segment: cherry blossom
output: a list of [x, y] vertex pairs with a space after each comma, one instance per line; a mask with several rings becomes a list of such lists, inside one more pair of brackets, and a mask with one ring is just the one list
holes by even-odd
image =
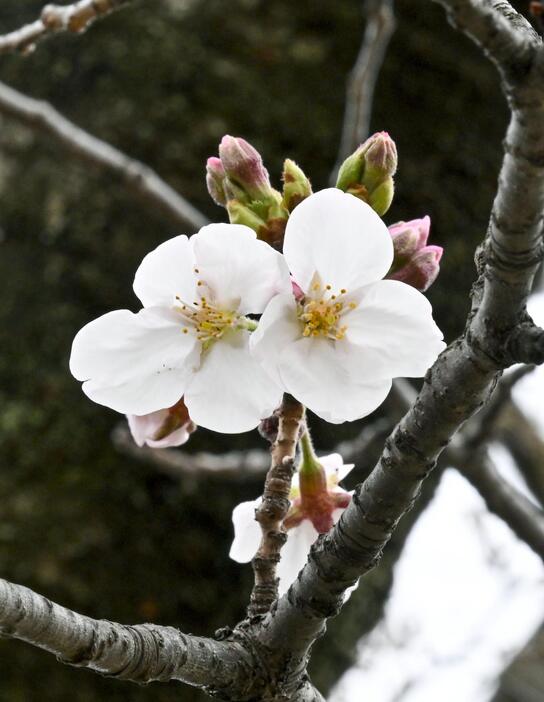
[[433, 321], [431, 305], [422, 294], [409, 285], [393, 280], [381, 280], [390, 269], [393, 259], [393, 244], [386, 226], [370, 206], [350, 194], [331, 188], [311, 195], [295, 208], [287, 224], [284, 245], [284, 255], [294, 280], [305, 296], [296, 300], [292, 291], [280, 294], [271, 299], [250, 342], [253, 353], [274, 380], [319, 416], [332, 423], [354, 420], [369, 414], [383, 402], [389, 391], [394, 377], [422, 377], [445, 346], [441, 332]]
[[136, 444], [141, 447], [147, 445], [152, 448], [162, 448], [179, 446], [187, 442], [190, 436], [197, 428], [189, 416], [188, 411], [183, 399], [182, 399], [172, 407], [156, 411], [142, 416], [134, 415], [127, 415], [128, 424], [133, 438]]
[[235, 433], [252, 429], [280, 403], [282, 390], [263, 370], [249, 351], [249, 338], [257, 323], [248, 316], [260, 314], [273, 296], [291, 290], [290, 278], [283, 258], [266, 243], [258, 240], [252, 230], [242, 225], [214, 224], [204, 227], [190, 239], [183, 235], [166, 241], [145, 257], [136, 273], [133, 289], [144, 307], [136, 314], [128, 310], [113, 311], [87, 324], [74, 338], [70, 363], [71, 374], [83, 382], [83, 391], [94, 401], [126, 414], [141, 416], [171, 407], [183, 396], [191, 418], [196, 424], [216, 431]]
[[[329, 530], [339, 519], [342, 513], [349, 503], [351, 494], [339, 486], [339, 482], [345, 478], [353, 468], [353, 464], [344, 464], [341, 455], [337, 453], [318, 458], [326, 481], [317, 488], [308, 492], [301, 484], [298, 472], [294, 475], [290, 494], [291, 506], [284, 523], [288, 536], [286, 543], [281, 552], [281, 559], [277, 567], [277, 575], [279, 579], [279, 595], [285, 593], [306, 562], [311, 547], [319, 535]], [[235, 535], [229, 554], [232, 559], [240, 563], [247, 563], [254, 557], [260, 545], [261, 531], [259, 524], [255, 520], [255, 511], [261, 502], [261, 497], [255, 500], [241, 503], [235, 507], [232, 516]]]

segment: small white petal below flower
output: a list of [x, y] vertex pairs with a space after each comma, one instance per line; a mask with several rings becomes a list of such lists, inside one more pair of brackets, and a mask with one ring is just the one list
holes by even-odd
[[339, 453], [333, 453], [323, 457], [319, 457], [319, 461], [325, 470], [329, 484], [333, 482], [337, 484], [343, 480], [351, 471], [354, 467], [354, 464], [344, 464], [342, 457]]
[[333, 292], [339, 292], [342, 288], [352, 292], [357, 288], [379, 280], [388, 272], [393, 260], [393, 246], [391, 237], [384, 223], [371, 207], [359, 199], [336, 188], [330, 188], [311, 195], [297, 206], [288, 220], [284, 243], [284, 254], [294, 280], [307, 293], [313, 277], [317, 271], [324, 285], [331, 285]]
[[277, 569], [277, 574], [279, 578], [279, 596], [283, 595], [295, 580], [307, 561], [311, 546], [318, 537], [318, 533], [309, 520], [305, 519], [296, 527], [288, 531], [288, 537], [281, 553], [281, 559]]
[[261, 531], [260, 526], [255, 519], [255, 511], [261, 502], [261, 498], [241, 503], [234, 508], [232, 516], [232, 520], [234, 528], [234, 539], [229, 554], [230, 558], [240, 563], [246, 563], [252, 560], [256, 553], [259, 547], [261, 539]]
[[228, 332], [219, 342], [214, 344], [203, 354], [199, 370], [192, 379], [185, 392], [185, 402], [191, 418], [196, 424], [218, 432], [237, 433], [253, 429], [261, 419], [271, 415], [273, 411], [281, 403], [282, 390], [264, 371], [249, 351], [249, 332], [245, 331]]
[[260, 314], [271, 298], [277, 293], [291, 291], [292, 287], [288, 269], [283, 256], [266, 243], [257, 239], [254, 231], [247, 226], [232, 224], [212, 224], [202, 228], [191, 240], [200, 278], [205, 282], [215, 303], [234, 309], [241, 314]]
[[188, 379], [198, 363], [197, 342], [192, 335], [182, 334], [176, 313], [159, 308], [146, 308], [135, 314], [127, 310], [118, 310], [107, 314], [89, 323], [79, 331], [73, 342], [70, 364], [71, 373], [79, 380], [84, 381], [83, 391], [94, 401], [126, 414], [144, 415], [175, 404], [183, 394]]

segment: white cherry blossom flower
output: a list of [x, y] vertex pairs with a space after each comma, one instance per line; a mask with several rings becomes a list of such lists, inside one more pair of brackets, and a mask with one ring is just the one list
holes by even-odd
[[[302, 508], [298, 472], [294, 475], [290, 494], [291, 508], [284, 523], [287, 530], [287, 540], [281, 552], [281, 559], [277, 567], [277, 575], [279, 579], [279, 595], [285, 593], [305, 564], [312, 544], [325, 529], [320, 526], [326, 522], [328, 517], [333, 518], [328, 528], [339, 520], [342, 513], [349, 503], [351, 494], [339, 486], [339, 482], [345, 478], [353, 468], [353, 464], [344, 464], [340, 454], [332, 454], [319, 458], [319, 462], [325, 470], [329, 503], [321, 514], [315, 509], [306, 510]], [[260, 545], [261, 531], [259, 524], [255, 520], [255, 511], [261, 502], [261, 497], [255, 500], [241, 503], [233, 511], [234, 538], [229, 554], [232, 559], [240, 563], [247, 563], [254, 557]], [[320, 530], [319, 532], [314, 525], [314, 521]]]
[[392, 280], [381, 280], [388, 272], [393, 260], [393, 244], [386, 226], [372, 208], [356, 197], [333, 188], [315, 193], [298, 205], [288, 219], [284, 243], [284, 254], [294, 281], [305, 295], [297, 301], [291, 291], [274, 297], [267, 306], [251, 339], [252, 352], [275, 381], [324, 420], [334, 423], [354, 420], [369, 414], [383, 402], [389, 391], [394, 377], [422, 377], [445, 346], [441, 332], [433, 321], [431, 305], [423, 295], [407, 284]]
[[171, 408], [159, 410], [142, 416], [134, 415], [127, 415], [127, 421], [133, 438], [136, 444], [141, 447], [146, 445], [152, 448], [162, 448], [179, 446], [187, 442], [191, 434], [196, 430], [196, 426], [189, 416], [187, 407], [182, 399]]
[[144, 307], [136, 314], [124, 309], [111, 312], [87, 324], [74, 338], [70, 363], [71, 372], [79, 380], [84, 381], [83, 390], [94, 401], [126, 414], [142, 416], [173, 406], [183, 395], [192, 420], [198, 425], [221, 432], [234, 433], [250, 430], [275, 409], [281, 400], [281, 389], [261, 368], [249, 351], [249, 336], [257, 323], [246, 315], [260, 314], [275, 294], [291, 290], [291, 282], [283, 258], [267, 244], [257, 240], [255, 232], [243, 225], [213, 224], [204, 227], [190, 239], [183, 235], [166, 241], [145, 257], [135, 275], [134, 290]]

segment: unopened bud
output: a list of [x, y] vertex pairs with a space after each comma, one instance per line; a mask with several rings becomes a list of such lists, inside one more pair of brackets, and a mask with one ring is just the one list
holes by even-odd
[[[398, 160], [396, 145], [387, 132], [381, 132], [373, 135], [362, 146], [366, 147], [365, 158], [366, 162], [365, 169], [365, 178], [368, 180], [375, 176], [377, 184], [385, 178], [394, 176], [397, 170]], [[370, 183], [364, 183], [369, 187]]]
[[440, 268], [439, 264], [443, 253], [442, 247], [430, 245], [424, 247], [414, 254], [412, 258], [402, 267], [387, 276], [388, 279], [398, 280], [412, 286], [422, 292], [426, 291], [436, 279], [439, 273]]
[[283, 203], [286, 209], [290, 212], [303, 200], [312, 194], [311, 183], [300, 167], [293, 160], [285, 159], [282, 179], [284, 184], [283, 189]]
[[[388, 177], [374, 189], [370, 190], [367, 201], [369, 205], [373, 208], [378, 215], [382, 216], [390, 209], [394, 194], [394, 182], [392, 177]], [[347, 192], [351, 192], [349, 189]]]
[[426, 245], [430, 231], [430, 218], [427, 216], [406, 222], [402, 221], [388, 227], [388, 229], [393, 241], [395, 262], [399, 264], [406, 261], [414, 254]]
[[206, 170], [206, 181], [208, 192], [216, 204], [225, 207], [227, 202], [224, 184], [225, 184], [226, 174], [222, 163], [220, 159], [216, 157], [211, 157], [207, 159]]
[[191, 420], [186, 406], [182, 398], [180, 401], [170, 408], [156, 411], [142, 416], [132, 415], [127, 415], [128, 424], [135, 443], [140, 447], [146, 444], [153, 448], [163, 448], [177, 446], [184, 444], [197, 427]]
[[270, 184], [269, 176], [258, 151], [242, 138], [236, 138], [225, 134], [219, 146], [219, 155], [226, 174], [229, 180], [244, 191], [249, 200], [265, 200], [271, 197], [274, 192]]
[[344, 161], [339, 171], [336, 187], [360, 198], [372, 206], [378, 214], [383, 215], [389, 209], [394, 193], [394, 187], [393, 176], [396, 172], [398, 160], [396, 145], [387, 132], [379, 132], [370, 137], [350, 156]]

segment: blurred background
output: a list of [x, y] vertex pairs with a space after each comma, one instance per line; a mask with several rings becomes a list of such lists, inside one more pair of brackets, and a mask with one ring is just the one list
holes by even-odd
[[[164, 240], [183, 231], [131, 199], [113, 178], [95, 174], [56, 145], [0, 114], [0, 574], [90, 616], [132, 623], [146, 620], [207, 634], [242, 618], [251, 585], [251, 568], [228, 560], [233, 505], [258, 495], [263, 482], [253, 475], [177, 477], [116, 450], [110, 438], [120, 416], [87, 400], [67, 369], [72, 336], [88, 321], [111, 309], [139, 307], [131, 288], [133, 275], [144, 254]], [[225, 211], [213, 204], [205, 188], [205, 163], [225, 133], [246, 138], [260, 150], [277, 188], [284, 157], [295, 159], [310, 177], [315, 190], [325, 187], [336, 158], [343, 116], [346, 78], [358, 52], [364, 27], [361, 1], [259, 0], [139, 0], [95, 25], [82, 37], [59, 36], [40, 45], [31, 56], [0, 56], [0, 79], [28, 95], [49, 101], [71, 121], [149, 165], [212, 220], [225, 221]], [[496, 182], [507, 115], [495, 71], [468, 40], [448, 27], [443, 11], [433, 4], [397, 0], [397, 26], [378, 81], [371, 131], [388, 130], [400, 151], [396, 199], [385, 221], [432, 216], [431, 242], [445, 247], [441, 276], [428, 294], [448, 341], [461, 332], [468, 309], [475, 247], [484, 235]], [[0, 698], [1, 702], [131, 700], [203, 700], [203, 695], [175, 684], [139, 688], [59, 665], [51, 656], [18, 642], [0, 642]], [[314, 652], [312, 677], [325, 694], [358, 659], [357, 642], [380, 621], [393, 581], [393, 569], [410, 531], [432, 496], [441, 475], [436, 472], [415, 510], [404, 520], [379, 567], [369, 575]], [[219, 452], [249, 447], [267, 449], [257, 432], [231, 437], [199, 430], [184, 449]], [[43, 0], [4, 0], [0, 5], [0, 34], [38, 18]], [[359, 433], [364, 423], [330, 427], [313, 420], [317, 447], [322, 452]], [[350, 487], [370, 470], [381, 445], [366, 454]], [[343, 692], [345, 699], [387, 702], [393, 698], [365, 695], [364, 683], [358, 682], [360, 694]], [[446, 688], [442, 700], [483, 702], [491, 697], [448, 697]], [[537, 697], [504, 697], [500, 700], [544, 700], [544, 686]], [[513, 3], [526, 13], [527, 3]]]

